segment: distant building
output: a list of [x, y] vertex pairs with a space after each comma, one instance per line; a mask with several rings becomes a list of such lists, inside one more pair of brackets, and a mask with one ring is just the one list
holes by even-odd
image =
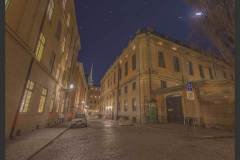
[[94, 85], [93, 74], [93, 65], [92, 63], [91, 69], [89, 75], [87, 75], [88, 77], [88, 87], [87, 100], [87, 104], [88, 114], [90, 114], [98, 112], [99, 108], [100, 92], [100, 87], [96, 85]]
[[59, 1], [55, 0], [43, 1], [17, 1], [7, 0], [5, 12], [5, 29], [6, 69], [6, 129], [6, 137], [17, 135], [50, 125], [55, 124], [60, 114], [66, 114], [69, 110], [66, 100], [67, 93], [71, 84], [71, 77], [76, 66], [78, 53], [80, 48], [80, 39], [76, 19], [75, 6], [74, 1]]
[[[192, 122], [200, 125], [204, 124], [206, 126], [209, 124], [222, 126], [230, 126], [233, 124], [234, 98], [233, 90], [234, 86], [234, 70], [222, 60], [218, 58], [202, 52], [176, 41], [170, 39], [151, 30], [145, 29], [137, 32], [128, 45], [105, 74], [101, 81], [101, 92], [100, 113], [107, 118], [116, 119], [122, 118], [130, 120], [137, 123], [167, 123], [165, 122], [185, 123]], [[209, 94], [211, 98], [206, 101], [199, 99], [199, 92], [196, 90], [202, 90], [200, 97], [205, 97], [204, 93]], [[186, 92], [186, 84], [193, 83], [192, 92]], [[220, 111], [216, 108], [216, 104], [221, 105], [223, 96], [225, 98], [224, 105], [219, 107]], [[192, 100], [190, 100], [189, 96], [192, 96]]]
[[87, 100], [88, 114], [97, 113], [99, 111], [100, 101], [100, 87], [95, 85], [90, 85], [92, 86], [88, 86], [88, 95]]

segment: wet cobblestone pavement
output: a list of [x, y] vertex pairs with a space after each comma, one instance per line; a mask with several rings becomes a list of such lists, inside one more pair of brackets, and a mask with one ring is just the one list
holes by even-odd
[[169, 127], [168, 129], [128, 126], [119, 126], [115, 124], [116, 123], [112, 121], [90, 120], [88, 128], [81, 128], [71, 129], [66, 132], [60, 137], [34, 157], [33, 160], [234, 160], [234, 138], [204, 139], [200, 139], [189, 136], [186, 132]]

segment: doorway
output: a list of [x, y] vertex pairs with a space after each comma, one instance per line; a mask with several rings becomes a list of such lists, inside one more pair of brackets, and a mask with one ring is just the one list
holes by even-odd
[[168, 96], [170, 97], [166, 97], [166, 102], [167, 114], [167, 118], [169, 123], [178, 123], [183, 124], [184, 120], [182, 109], [182, 97], [180, 96]]

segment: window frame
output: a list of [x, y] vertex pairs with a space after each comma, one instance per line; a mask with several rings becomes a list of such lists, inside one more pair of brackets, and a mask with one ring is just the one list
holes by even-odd
[[164, 53], [162, 51], [158, 51], [158, 66], [162, 68], [165, 68], [166, 67]]
[[28, 80], [27, 84], [25, 88], [24, 94], [21, 102], [21, 106], [19, 110], [20, 113], [27, 113], [29, 110], [30, 104], [32, 99], [33, 91], [34, 93], [35, 84], [32, 80]]

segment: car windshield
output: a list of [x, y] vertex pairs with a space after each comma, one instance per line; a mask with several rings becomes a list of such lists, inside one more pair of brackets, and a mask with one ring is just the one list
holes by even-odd
[[76, 114], [76, 118], [85, 118], [85, 114]]

